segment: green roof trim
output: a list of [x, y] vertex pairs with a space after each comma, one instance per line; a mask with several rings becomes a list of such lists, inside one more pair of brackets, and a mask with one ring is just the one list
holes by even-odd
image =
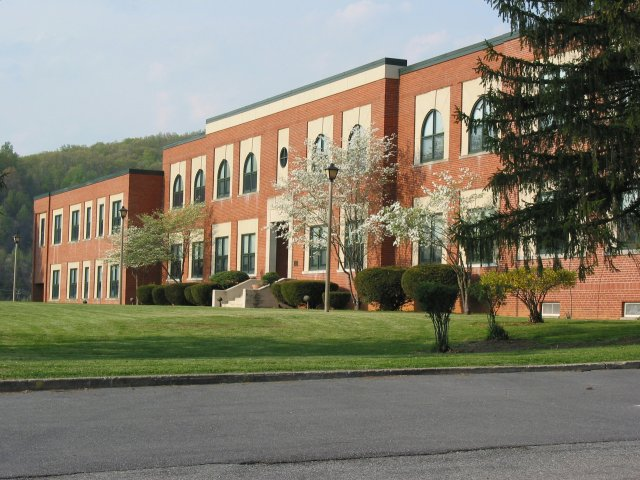
[[406, 74], [460, 57], [485, 49], [487, 44], [498, 45], [519, 37], [519, 33], [515, 32], [516, 33], [508, 33], [480, 42], [434, 57], [408, 66], [400, 70], [400, 75]]
[[303, 92], [308, 91], [363, 72], [385, 65], [389, 65], [402, 67], [406, 67], [407, 61], [403, 59], [389, 58], [386, 57], [378, 60], [347, 71], [327, 78], [286, 92], [266, 99], [234, 110], [226, 113], [209, 118], [206, 121], [207, 124], [245, 112]]
[[206, 135], [204, 132], [197, 135], [178, 141], [163, 146], [163, 150], [164, 150], [194, 141], [202, 139], [206, 137]]
[[162, 170], [154, 170], [136, 169], [127, 169], [118, 171], [89, 181], [60, 189], [42, 194], [33, 197], [34, 200], [44, 198], [50, 195], [55, 195], [91, 185], [107, 180], [119, 177], [125, 175], [139, 175], [162, 176], [165, 174]]

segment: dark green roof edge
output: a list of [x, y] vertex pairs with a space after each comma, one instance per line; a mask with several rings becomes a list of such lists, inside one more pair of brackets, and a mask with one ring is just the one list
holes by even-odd
[[165, 173], [161, 170], [130, 169], [124, 169], [89, 181], [60, 189], [42, 194], [37, 195], [32, 198], [35, 200], [46, 197], [49, 195], [54, 195], [67, 192], [101, 182], [107, 180], [125, 175], [130, 175], [134, 174], [141, 175], [162, 176]]
[[201, 139], [206, 137], [206, 133], [200, 133], [202, 134], [195, 135], [191, 137], [178, 141], [163, 146], [163, 150], [177, 146]]
[[225, 118], [271, 103], [321, 86], [326, 85], [350, 76], [384, 65], [393, 65], [402, 67], [406, 67], [407, 61], [403, 59], [389, 58], [386, 57], [378, 60], [347, 71], [292, 90], [243, 107], [236, 109], [226, 113], [209, 118], [206, 121], [207, 124]]
[[508, 33], [461, 48], [420, 62], [408, 66], [400, 70], [400, 75], [402, 75], [454, 59], [478, 51], [485, 50], [487, 43], [498, 45], [519, 37], [519, 33], [515, 32], [516, 33]]

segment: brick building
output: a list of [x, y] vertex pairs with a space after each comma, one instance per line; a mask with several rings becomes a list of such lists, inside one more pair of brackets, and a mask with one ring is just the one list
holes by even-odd
[[[330, 136], [334, 143], [345, 145], [354, 126], [375, 127], [381, 135], [396, 136], [398, 173], [392, 196], [406, 206], [419, 204], [426, 197], [423, 188], [432, 184], [438, 173], [468, 168], [478, 175], [471, 193], [481, 193], [488, 178], [499, 166], [499, 157], [484, 151], [481, 131], [471, 132], [455, 119], [457, 108], [472, 116], [482, 115], [485, 107], [481, 98], [484, 89], [474, 68], [485, 47], [484, 42], [408, 66], [405, 60], [386, 58], [207, 120], [205, 133], [190, 140], [167, 146], [163, 156], [163, 186], [157, 189], [162, 207], [166, 210], [194, 202], [205, 202], [212, 207], [212, 223], [195, 236], [194, 247], [189, 249], [183, 280], [196, 280], [221, 270], [242, 270], [258, 278], [266, 272], [277, 271], [281, 276], [311, 279], [324, 279], [323, 265], [310, 261], [311, 250], [299, 245], [288, 245], [276, 236], [271, 226], [287, 220], [273, 207], [277, 192], [273, 185], [287, 177], [291, 154], [307, 156], [307, 141], [314, 143]], [[577, 318], [616, 318], [640, 315], [640, 288], [637, 265], [631, 258], [620, 257], [616, 263], [620, 272], [610, 272], [603, 268], [572, 290], [549, 295], [544, 313]], [[395, 249], [389, 243], [367, 250], [367, 265], [412, 265], [424, 262], [444, 262], [444, 255], [432, 249], [427, 253], [419, 246]], [[498, 50], [520, 53], [520, 41], [510, 34], [491, 39]], [[526, 315], [526, 309], [512, 301], [502, 311], [506, 314]], [[497, 259], [488, 259], [474, 267], [475, 272], [497, 263]], [[51, 219], [52, 208], [44, 209], [41, 198], [36, 201], [36, 224], [40, 211], [48, 211]], [[337, 269], [331, 279], [345, 285], [346, 279]], [[479, 195], [485, 207], [491, 207], [491, 196], [486, 193]], [[44, 261], [37, 269], [51, 270], [52, 261]], [[56, 266], [67, 261], [61, 256]]]
[[[124, 224], [135, 223], [138, 215], [162, 209], [163, 172], [129, 169], [82, 185], [41, 195], [34, 199], [33, 287], [33, 300], [72, 303], [119, 303], [120, 265], [105, 261], [106, 253], [113, 248], [111, 237], [119, 234], [122, 221], [119, 210], [124, 206], [129, 209]], [[125, 270], [123, 277], [123, 294], [126, 304], [135, 296], [136, 280], [133, 271]], [[135, 271], [141, 284], [160, 281], [160, 268]]]

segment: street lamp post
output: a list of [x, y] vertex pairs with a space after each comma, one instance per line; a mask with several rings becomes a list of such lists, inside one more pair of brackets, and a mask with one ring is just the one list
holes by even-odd
[[332, 213], [333, 183], [339, 171], [338, 167], [332, 162], [325, 170], [330, 183], [329, 184], [329, 188], [327, 220], [328, 228], [327, 235], [326, 258], [325, 292], [324, 307], [324, 312], [329, 312], [330, 300], [330, 285], [331, 263], [331, 251]]
[[20, 236], [17, 232], [13, 237], [14, 245], [14, 261], [13, 284], [13, 292], [12, 301], [15, 302], [16, 300], [16, 290], [17, 268], [17, 263], [18, 245], [20, 241]]
[[125, 206], [122, 206], [119, 211], [121, 219], [120, 232], [121, 230], [121, 242], [120, 261], [119, 296], [121, 306], [124, 302], [123, 289], [124, 258], [124, 222], [127, 215], [128, 211]]

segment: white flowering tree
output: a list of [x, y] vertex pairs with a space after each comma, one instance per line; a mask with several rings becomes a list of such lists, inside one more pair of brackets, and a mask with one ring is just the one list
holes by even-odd
[[[469, 313], [469, 289], [471, 282], [471, 265], [477, 263], [483, 264], [491, 263], [496, 253], [491, 242], [477, 242], [465, 241], [464, 248], [458, 237], [457, 226], [461, 223], [470, 224], [476, 222], [492, 209], [482, 203], [483, 194], [471, 190], [478, 177], [468, 169], [461, 169], [455, 176], [447, 171], [440, 173], [430, 188], [423, 187], [425, 195], [421, 204], [405, 207], [397, 202], [384, 208], [377, 214], [371, 217], [369, 221], [380, 225], [388, 235], [394, 238], [394, 245], [399, 245], [403, 243], [416, 244], [423, 248], [442, 253], [443, 258], [456, 272], [462, 308], [465, 313]], [[433, 261], [439, 262], [443, 259], [438, 253]]]
[[[181, 262], [181, 271], [185, 272], [185, 263], [189, 255], [191, 243], [198, 238], [205, 225], [210, 224], [209, 218], [211, 211], [210, 207], [203, 204], [191, 204], [179, 209], [169, 210], [165, 212], [159, 211], [149, 214], [141, 214], [137, 220], [140, 226], [130, 225], [124, 230], [124, 266], [133, 270], [135, 276], [136, 269], [151, 266], [160, 265], [167, 276], [175, 282], [182, 280], [174, 275], [169, 267], [172, 262]], [[111, 236], [112, 247], [106, 254], [105, 259], [111, 263], [120, 263], [121, 242], [120, 235]], [[180, 245], [180, 254], [176, 256], [174, 245]]]
[[[379, 243], [385, 237], [379, 225], [367, 221], [371, 214], [380, 210], [388, 201], [388, 186], [394, 179], [395, 169], [393, 137], [376, 136], [376, 130], [357, 127], [352, 131], [347, 145], [339, 146], [324, 137], [307, 141], [310, 154], [306, 157], [296, 157], [291, 163], [288, 179], [284, 182], [279, 182], [274, 186], [281, 194], [274, 205], [290, 222], [276, 225], [278, 237], [287, 239], [290, 244], [306, 245], [308, 252], [318, 252], [319, 258], [324, 255], [329, 237], [334, 257], [338, 259], [340, 269], [346, 274], [354, 307], [359, 308], [359, 300], [353, 281], [355, 277], [366, 265], [367, 248]], [[327, 218], [329, 183], [325, 170], [333, 162], [340, 170], [333, 184], [332, 232], [327, 232]]]

